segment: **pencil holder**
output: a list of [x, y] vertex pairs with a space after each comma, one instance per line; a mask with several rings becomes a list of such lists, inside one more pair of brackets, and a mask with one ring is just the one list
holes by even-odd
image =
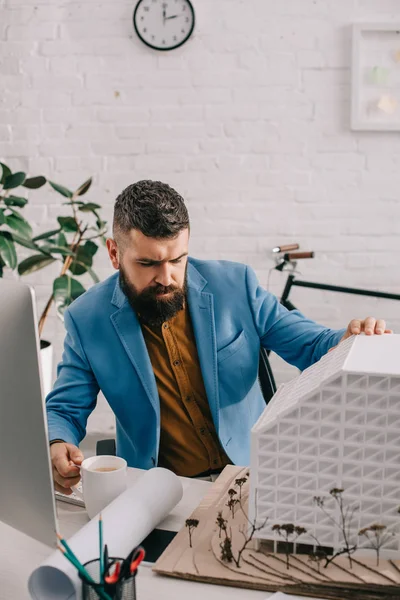
[[[83, 564], [88, 573], [94, 581], [94, 585], [89, 583], [80, 576], [82, 581], [82, 596], [83, 600], [101, 600], [101, 597], [98, 592], [99, 589], [105, 592], [113, 600], [136, 600], [136, 573], [115, 584], [100, 583], [100, 563], [99, 559], [95, 559]], [[109, 561], [123, 561], [123, 559], [110, 557]]]

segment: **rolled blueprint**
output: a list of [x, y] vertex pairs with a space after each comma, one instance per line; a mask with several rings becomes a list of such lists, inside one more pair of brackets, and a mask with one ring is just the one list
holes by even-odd
[[[102, 511], [104, 543], [108, 545], [109, 556], [126, 557], [133, 548], [141, 543], [145, 538], [171, 511], [181, 499], [183, 494], [182, 484], [175, 474], [163, 468], [153, 468], [145, 473], [136, 483], [124, 492]], [[32, 600], [80, 600], [82, 583], [76, 570], [58, 549], [46, 561], [31, 574], [28, 585]], [[82, 564], [99, 556], [98, 533], [98, 519], [94, 518], [67, 541], [69, 545]]]

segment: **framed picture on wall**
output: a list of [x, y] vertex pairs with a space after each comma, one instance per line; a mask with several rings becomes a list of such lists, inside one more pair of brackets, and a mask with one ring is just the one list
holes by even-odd
[[400, 23], [358, 23], [353, 25], [352, 67], [351, 126], [352, 130], [375, 130], [400, 131]]

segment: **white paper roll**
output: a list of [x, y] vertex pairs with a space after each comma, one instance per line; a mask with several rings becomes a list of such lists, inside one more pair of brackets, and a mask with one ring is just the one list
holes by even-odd
[[[103, 540], [108, 546], [109, 556], [124, 557], [148, 535], [170, 512], [181, 499], [183, 494], [182, 484], [177, 476], [169, 470], [161, 468], [154, 468], [144, 473], [142, 477], [102, 511], [103, 527]], [[56, 551], [38, 568], [31, 574], [28, 585], [32, 600], [80, 600], [82, 583], [76, 570], [60, 552]], [[99, 556], [98, 535], [98, 519], [94, 518], [88, 523], [67, 542], [82, 564]]]

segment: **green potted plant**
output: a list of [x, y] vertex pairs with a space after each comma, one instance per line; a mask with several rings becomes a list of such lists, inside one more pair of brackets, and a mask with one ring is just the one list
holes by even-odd
[[[7, 166], [1, 163], [3, 171], [0, 193], [0, 265], [0, 277], [6, 267], [17, 271], [20, 276], [27, 275], [58, 262], [60, 263], [60, 272], [53, 281], [51, 294], [39, 319], [39, 334], [41, 338], [46, 319], [54, 302], [58, 315], [62, 318], [65, 310], [75, 299], [85, 292], [85, 288], [77, 278], [88, 273], [96, 284], [99, 280], [92, 268], [93, 258], [97, 251], [99, 241], [104, 243], [108, 224], [99, 216], [100, 205], [82, 200], [82, 196], [87, 193], [92, 183], [91, 177], [74, 191], [51, 181], [47, 183], [64, 198], [63, 206], [67, 206], [70, 214], [57, 217], [57, 227], [32, 237], [32, 228], [14, 206], [23, 207], [27, 202], [26, 198], [18, 197], [9, 192], [19, 186], [32, 189], [40, 187], [47, 182], [45, 177], [26, 178], [26, 174], [21, 172], [12, 174]], [[49, 341], [41, 339], [42, 368], [45, 394], [50, 390], [52, 378], [52, 347]], [[19, 244], [32, 251], [31, 255], [18, 262], [15, 244]]]

